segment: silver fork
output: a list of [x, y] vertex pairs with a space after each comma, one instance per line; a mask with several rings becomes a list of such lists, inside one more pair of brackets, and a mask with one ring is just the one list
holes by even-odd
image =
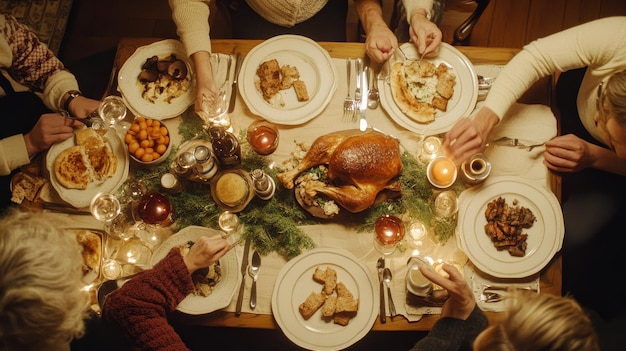
[[346, 59], [347, 81], [347, 95], [344, 100], [343, 111], [344, 111], [343, 116], [344, 120], [351, 120], [354, 114], [354, 106], [355, 100], [351, 96], [351, 70], [352, 62], [350, 58]]

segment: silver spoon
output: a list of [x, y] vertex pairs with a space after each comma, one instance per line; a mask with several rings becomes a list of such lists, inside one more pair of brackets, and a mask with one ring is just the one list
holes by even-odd
[[391, 291], [390, 284], [392, 277], [392, 273], [390, 269], [386, 267], [383, 271], [383, 281], [384, 281], [387, 288], [387, 292], [388, 298], [389, 308], [391, 317], [392, 317], [396, 316], [396, 312], [394, 303], [393, 302]]
[[368, 75], [369, 85], [370, 89], [368, 93], [368, 100], [367, 104], [368, 108], [372, 109], [376, 109], [379, 104], [379, 94], [377, 80], [375, 76], [374, 71], [371, 67], [368, 71]]
[[249, 267], [248, 272], [253, 279], [251, 290], [250, 301], [250, 308], [253, 309], [256, 307], [256, 284], [260, 269], [261, 263], [261, 258], [258, 252], [256, 250], [253, 254], [251, 264]]

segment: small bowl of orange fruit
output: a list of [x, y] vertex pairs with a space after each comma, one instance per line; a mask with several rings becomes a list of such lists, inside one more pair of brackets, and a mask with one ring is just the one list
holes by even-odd
[[131, 158], [140, 164], [147, 165], [156, 165], [166, 160], [170, 153], [171, 149], [170, 136], [168, 128], [159, 120], [139, 116], [134, 119], [125, 136], [125, 141]]

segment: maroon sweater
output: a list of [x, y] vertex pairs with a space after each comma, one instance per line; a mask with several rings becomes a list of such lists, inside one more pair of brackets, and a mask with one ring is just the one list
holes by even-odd
[[103, 318], [107, 321], [118, 325], [123, 332], [133, 343], [136, 350], [147, 350], [172, 351], [189, 350], [180, 337], [168, 322], [166, 314], [173, 311], [180, 302], [193, 291], [194, 287], [191, 277], [183, 260], [179, 250], [171, 250], [168, 255], [152, 268], [140, 274], [127, 282], [120, 288], [109, 295], [106, 300], [103, 311]]

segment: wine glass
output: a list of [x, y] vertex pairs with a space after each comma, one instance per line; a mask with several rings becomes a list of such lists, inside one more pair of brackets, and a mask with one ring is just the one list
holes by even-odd
[[374, 234], [374, 247], [384, 255], [389, 255], [393, 253], [399, 243], [403, 240], [405, 233], [404, 222], [399, 218], [392, 215], [383, 215], [378, 218], [375, 223]]
[[104, 98], [101, 102], [98, 108], [98, 113], [100, 117], [108, 128], [117, 128], [118, 124], [122, 130], [119, 132], [121, 133], [125, 131], [126, 127], [130, 126], [130, 123], [126, 122], [125, 124], [121, 122], [126, 118], [127, 112], [127, 108], [122, 98], [114, 95], [111, 95]]
[[230, 127], [230, 117], [226, 114], [228, 107], [228, 90], [230, 78], [230, 73], [232, 61], [232, 56], [213, 52], [210, 56], [210, 63], [215, 91], [209, 96], [202, 95], [202, 111], [197, 114], [204, 120], [205, 128], [213, 126], [221, 126], [227, 129]]
[[104, 192], [100, 192], [93, 197], [90, 204], [90, 211], [94, 218], [99, 221], [107, 223], [112, 221], [120, 214], [121, 210], [121, 205], [119, 200], [116, 195], [109, 193]]

